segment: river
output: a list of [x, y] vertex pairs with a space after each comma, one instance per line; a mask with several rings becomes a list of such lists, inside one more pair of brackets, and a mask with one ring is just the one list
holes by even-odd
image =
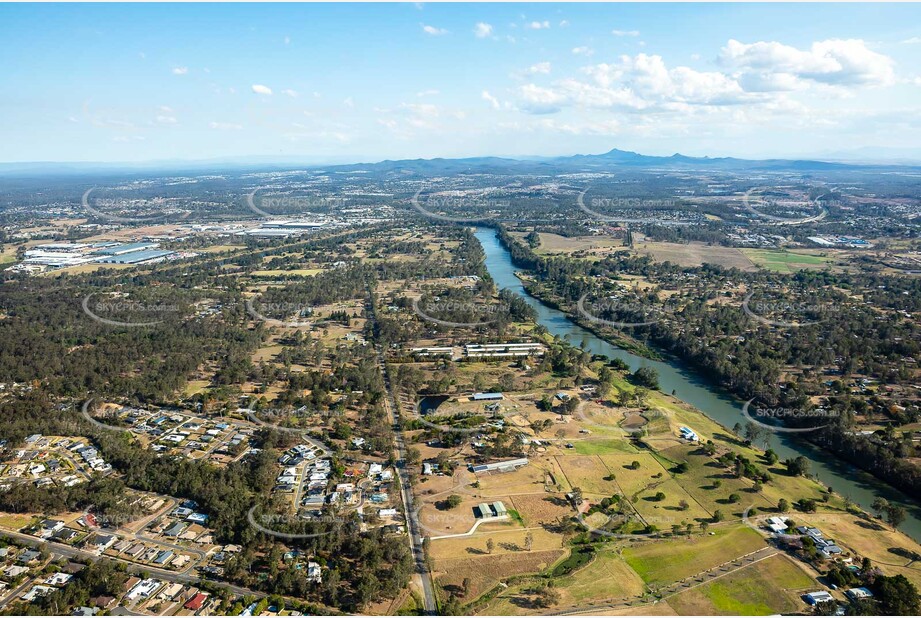
[[[727, 428], [731, 428], [737, 423], [745, 424], [741, 401], [737, 400], [677, 361], [655, 361], [638, 356], [612, 345], [569, 319], [565, 313], [546, 305], [528, 294], [515, 274], [516, 269], [507, 250], [503, 247], [491, 228], [480, 228], [475, 233], [486, 255], [486, 268], [500, 289], [508, 289], [521, 295], [537, 312], [537, 320], [552, 334], [563, 338], [573, 345], [582, 347], [592, 353], [623, 360], [634, 370], [642, 365], [657, 369], [661, 391], [668, 393], [674, 392], [675, 397], [697, 408], [704, 414]], [[875, 497], [881, 496], [906, 508], [907, 517], [899, 529], [921, 543], [921, 505], [910, 500], [905, 494], [834, 456], [791, 434], [773, 433], [770, 446], [782, 460], [802, 455], [810, 460], [810, 472], [840, 495], [846, 496], [869, 512]]]

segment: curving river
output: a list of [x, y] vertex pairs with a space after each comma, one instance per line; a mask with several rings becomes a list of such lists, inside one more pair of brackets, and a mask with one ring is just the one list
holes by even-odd
[[[641, 357], [614, 346], [573, 322], [562, 312], [546, 305], [528, 294], [515, 274], [516, 269], [507, 250], [503, 247], [491, 228], [480, 228], [475, 233], [486, 255], [486, 268], [500, 289], [508, 289], [522, 296], [537, 312], [537, 321], [551, 333], [565, 339], [573, 345], [584, 347], [589, 352], [623, 360], [633, 369], [642, 366], [654, 367], [658, 372], [661, 391], [668, 393], [673, 392], [677, 398], [696, 407], [704, 414], [727, 428], [746, 421], [742, 413], [742, 403], [676, 361], [661, 362]], [[903, 493], [828, 453], [791, 434], [775, 433], [771, 439], [771, 447], [782, 460], [802, 455], [810, 460], [810, 472], [840, 495], [846, 496], [869, 512], [874, 498], [881, 496], [906, 508], [907, 516], [900, 529], [921, 543], [921, 505], [912, 501]]]

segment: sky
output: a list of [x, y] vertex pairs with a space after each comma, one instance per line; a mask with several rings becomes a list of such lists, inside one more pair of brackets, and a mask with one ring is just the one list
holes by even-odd
[[547, 156], [602, 152], [616, 148], [649, 154], [765, 157], [818, 156], [864, 149], [921, 152], [921, 4], [403, 4], [172, 4], [0, 4], [0, 162], [69, 161], [128, 162], [253, 157], [337, 162], [413, 158], [484, 156]]

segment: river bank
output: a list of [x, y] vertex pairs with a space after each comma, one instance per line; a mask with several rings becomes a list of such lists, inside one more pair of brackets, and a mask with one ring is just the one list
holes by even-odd
[[[670, 393], [724, 427], [729, 428], [746, 420], [742, 410], [743, 402], [736, 399], [689, 368], [674, 360], [656, 360], [645, 358], [613, 345], [589, 330], [577, 324], [563, 312], [544, 303], [530, 294], [516, 274], [510, 253], [500, 242], [492, 228], [477, 229], [476, 235], [486, 255], [486, 268], [500, 289], [507, 289], [522, 296], [537, 313], [537, 321], [551, 333], [591, 352], [622, 360], [633, 370], [642, 366], [653, 367], [659, 374], [661, 392]], [[867, 473], [857, 469], [833, 455], [789, 434], [774, 434], [769, 445], [782, 459], [804, 456], [811, 461], [811, 473], [821, 482], [869, 512], [875, 498], [880, 497], [906, 508], [907, 516], [900, 529], [916, 540], [921, 540], [921, 506], [903, 493]]]

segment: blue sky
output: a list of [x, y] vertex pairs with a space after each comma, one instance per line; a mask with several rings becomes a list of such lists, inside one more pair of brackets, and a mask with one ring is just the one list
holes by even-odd
[[607, 151], [614, 147], [654, 154], [765, 156], [819, 155], [865, 147], [917, 149], [921, 136], [921, 5], [821, 4], [406, 4], [0, 5], [0, 161], [137, 161], [262, 156], [344, 160], [492, 155], [551, 155]]

